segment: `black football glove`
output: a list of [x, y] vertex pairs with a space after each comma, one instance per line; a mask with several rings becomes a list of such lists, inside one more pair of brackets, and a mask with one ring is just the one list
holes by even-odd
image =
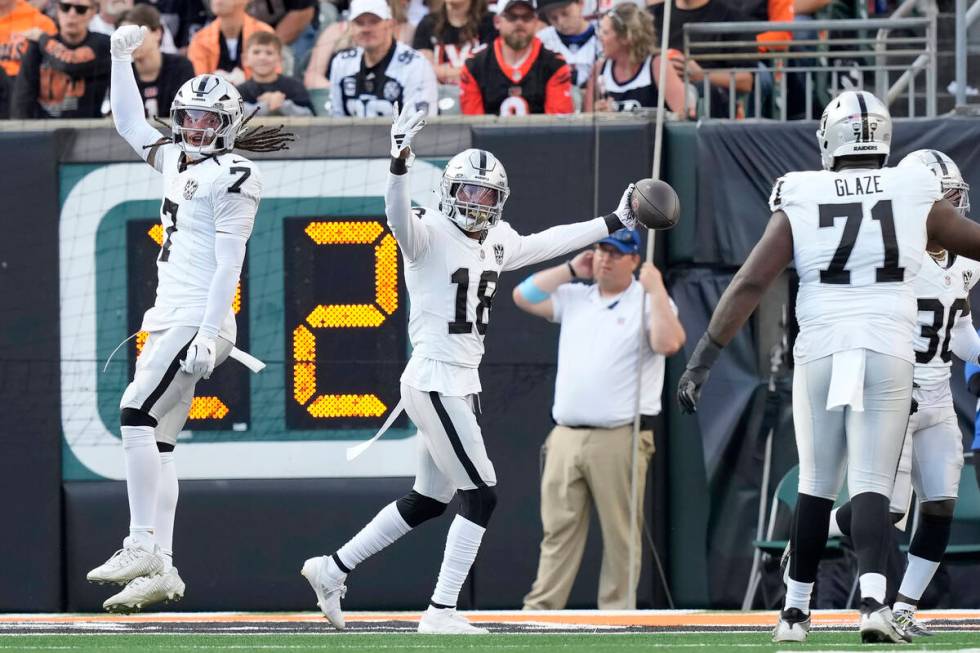
[[678, 383], [677, 398], [684, 413], [691, 414], [696, 412], [702, 387], [709, 377], [711, 367], [717, 359], [721, 351], [721, 346], [717, 345], [706, 332], [699, 341], [687, 364], [686, 369]]

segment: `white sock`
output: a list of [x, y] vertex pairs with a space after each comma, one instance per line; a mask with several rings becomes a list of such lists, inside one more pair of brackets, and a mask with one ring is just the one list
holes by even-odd
[[172, 565], [173, 535], [175, 516], [179, 493], [179, 488], [174, 457], [174, 452], [160, 452], [161, 470], [155, 519], [155, 538], [165, 558], [165, 568], [169, 569]]
[[918, 601], [931, 581], [940, 563], [931, 561], [908, 553], [908, 564], [899, 590], [900, 594], [911, 599]]
[[431, 600], [433, 604], [450, 607], [456, 607], [459, 593], [478, 552], [485, 529], [457, 514], [450, 527], [447, 537], [445, 551], [436, 586]]
[[805, 614], [809, 614], [811, 597], [814, 583], [807, 583], [794, 580], [790, 578], [787, 582], [787, 586], [784, 609], [795, 608], [799, 609]]
[[883, 574], [877, 573], [866, 573], [861, 575], [859, 579], [861, 598], [872, 598], [876, 600], [880, 603], [884, 603], [886, 591], [886, 578]]
[[410, 531], [411, 527], [405, 522], [398, 511], [394, 501], [383, 508], [367, 525], [342, 547], [335, 554], [348, 570], [352, 570], [359, 564], [372, 555], [380, 551]]
[[917, 609], [917, 606], [904, 602], [896, 601], [893, 607], [893, 612], [897, 612], [901, 610], [910, 612], [915, 613]]
[[130, 510], [130, 537], [139, 545], [151, 549], [154, 543], [153, 532], [160, 475], [160, 459], [155, 440], [154, 428], [149, 426], [121, 426], [124, 451], [128, 498]]
[[844, 535], [837, 521], [837, 516], [839, 508], [834, 508], [831, 513], [828, 535], [828, 537], [841, 537]]

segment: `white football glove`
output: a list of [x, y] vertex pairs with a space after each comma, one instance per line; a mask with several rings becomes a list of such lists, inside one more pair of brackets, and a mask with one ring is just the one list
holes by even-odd
[[405, 166], [410, 167], [415, 158], [415, 154], [411, 150], [411, 144], [413, 139], [422, 129], [425, 125], [425, 112], [421, 110], [413, 110], [406, 105], [399, 113], [399, 106], [395, 102], [393, 114], [393, 121], [391, 129], [391, 158], [399, 158], [405, 149], [410, 150]]
[[110, 51], [112, 60], [122, 62], [132, 62], [132, 53], [142, 44], [147, 32], [147, 27], [143, 26], [129, 25], [124, 25], [115, 30], [110, 38]]
[[181, 369], [188, 374], [199, 375], [206, 380], [210, 377], [215, 367], [216, 359], [216, 346], [215, 339], [199, 332], [188, 347], [185, 359], [180, 362]]
[[631, 230], [635, 229], [637, 224], [637, 219], [632, 210], [631, 205], [631, 197], [636, 185], [631, 183], [624, 192], [619, 204], [614, 213], [620, 220], [624, 227]]

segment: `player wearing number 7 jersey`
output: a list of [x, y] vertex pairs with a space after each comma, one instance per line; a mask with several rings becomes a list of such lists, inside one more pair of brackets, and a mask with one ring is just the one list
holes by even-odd
[[633, 185], [627, 189], [614, 213], [588, 221], [551, 228], [529, 236], [521, 236], [500, 217], [510, 190], [503, 164], [486, 150], [469, 149], [451, 158], [442, 177], [439, 208], [411, 209], [408, 172], [414, 158], [410, 143], [424, 125], [423, 113], [407, 107], [393, 122], [390, 171], [386, 193], [386, 216], [404, 257], [411, 306], [409, 328], [413, 352], [400, 381], [404, 408], [419, 430], [417, 476], [412, 492], [383, 508], [370, 523], [332, 555], [308, 559], [301, 570], [315, 590], [321, 610], [337, 629], [345, 627], [340, 605], [346, 576], [359, 564], [427, 520], [440, 516], [458, 492], [461, 508], [449, 529], [444, 557], [430, 605], [419, 623], [419, 633], [487, 633], [456, 613], [457, 596], [475, 558], [496, 503], [494, 466], [488, 458], [478, 420], [480, 383], [478, 368], [484, 352], [484, 340], [500, 273], [544, 261], [596, 242], [624, 226], [632, 228], [637, 224], [628, 204]]
[[923, 166], [884, 167], [890, 148], [892, 122], [886, 106], [870, 93], [847, 91], [832, 100], [824, 110], [817, 136], [825, 171], [790, 173], [777, 181], [770, 203], [772, 216], [764, 234], [723, 295], [679, 382], [678, 398], [684, 409], [693, 413], [713, 363], [757, 305], [765, 289], [793, 261], [801, 280], [796, 309], [800, 330], [794, 351], [793, 415], [800, 466], [799, 490], [785, 605], [772, 636], [775, 641], [804, 641], [810, 628], [809, 603], [820, 557], [825, 547], [831, 510], [846, 471], [852, 506], [852, 536], [858, 559], [861, 599], [860, 633], [863, 641], [902, 641], [904, 635], [885, 604], [885, 533], [890, 526], [889, 501], [904, 439], [912, 397], [917, 306], [913, 285], [927, 249], [941, 248], [975, 259], [980, 255], [980, 226], [964, 218], [943, 196], [939, 179]]
[[155, 304], [145, 313], [141, 329], [149, 333], [136, 364], [136, 371], [119, 404], [130, 514], [130, 531], [119, 551], [87, 575], [92, 582], [126, 585], [103, 604], [108, 611], [133, 611], [159, 601], [181, 599], [185, 587], [172, 563], [172, 538], [179, 486], [173, 456], [177, 435], [185, 423], [198, 379], [206, 378], [228, 357], [237, 335], [232, 303], [263, 187], [257, 167], [247, 159], [232, 154], [232, 148], [268, 150], [280, 148], [289, 135], [258, 131], [243, 135], [243, 102], [235, 87], [213, 74], [195, 77], [180, 88], [170, 109], [172, 136], [167, 139], [145, 121], [143, 104], [132, 69], [132, 53], [143, 41], [146, 27], [122, 26], [111, 37], [111, 107], [117, 131], [145, 161], [163, 176], [162, 224], [165, 237], [157, 260], [158, 280]]

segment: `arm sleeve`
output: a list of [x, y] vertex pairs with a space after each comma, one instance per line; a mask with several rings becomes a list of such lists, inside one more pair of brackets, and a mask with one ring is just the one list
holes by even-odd
[[472, 73], [470, 67], [471, 58], [464, 65], [461, 70], [459, 83], [460, 89], [460, 104], [461, 112], [465, 115], [481, 115], [485, 113], [484, 103], [481, 90], [478, 83]]
[[974, 327], [968, 310], [967, 313], [956, 319], [951, 330], [951, 349], [956, 356], [967, 363], [978, 363], [980, 359], [980, 337]]
[[[413, 215], [409, 193], [408, 175], [406, 170], [400, 174], [393, 172], [389, 172], [385, 196], [385, 200], [387, 223], [395, 237], [406, 259], [413, 261], [421, 257], [428, 248], [429, 234], [426, 225], [419, 219]], [[393, 160], [393, 166], [399, 165]]]
[[512, 251], [507, 257], [503, 267], [504, 270], [511, 270], [554, 258], [563, 254], [588, 246], [609, 235], [609, 228], [604, 218], [595, 218], [587, 221], [558, 226], [527, 236], [515, 235]]
[[20, 70], [14, 81], [11, 102], [11, 118], [18, 119], [31, 119], [35, 117], [37, 103], [40, 59], [40, 51], [36, 42], [30, 42], [26, 51], [22, 58]]
[[[114, 123], [117, 131], [142, 159], [146, 160], [155, 149], [149, 147], [162, 141], [164, 137], [145, 120], [144, 105], [135, 78], [131, 64], [127, 62], [112, 61], [111, 73], [110, 101]], [[162, 170], [162, 157], [155, 156], [152, 164], [158, 171]]]
[[[231, 308], [244, 260], [247, 242], [252, 230], [261, 195], [262, 183], [257, 169], [250, 166], [248, 175], [241, 184], [238, 192], [229, 192], [224, 184], [216, 184], [212, 197], [215, 231], [215, 257], [217, 266], [209, 288], [208, 299], [199, 331], [212, 338], [216, 337]], [[232, 173], [238, 182], [241, 172]]]
[[545, 114], [568, 114], [574, 111], [573, 101], [571, 95], [571, 72], [568, 64], [563, 64], [551, 77], [546, 84], [545, 101]]

